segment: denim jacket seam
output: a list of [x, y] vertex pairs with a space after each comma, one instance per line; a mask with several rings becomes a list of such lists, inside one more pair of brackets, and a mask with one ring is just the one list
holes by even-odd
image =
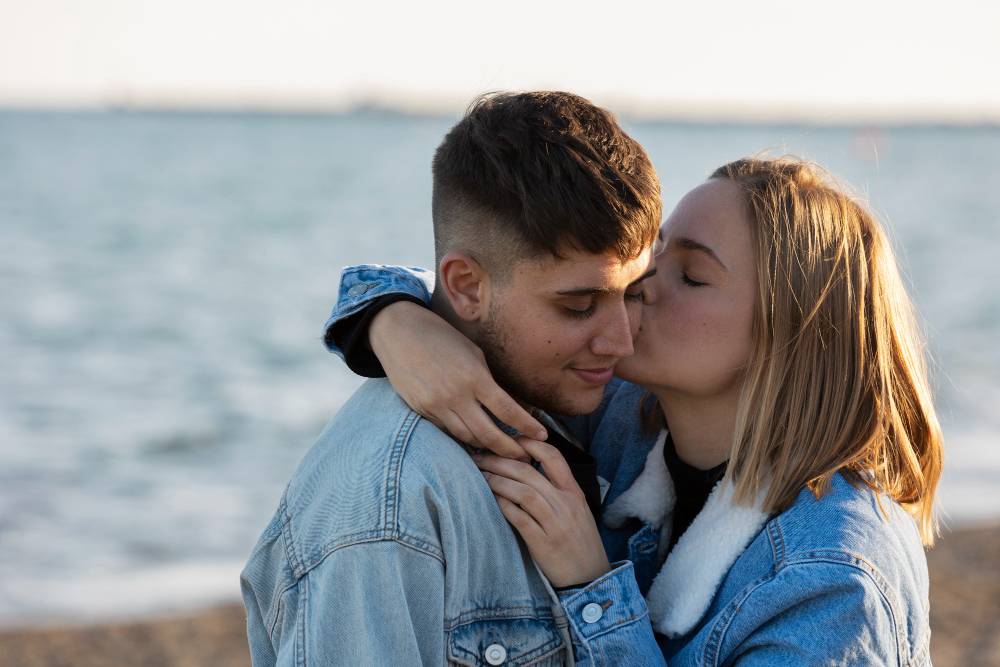
[[927, 632], [922, 645], [920, 651], [914, 654], [913, 658], [906, 663], [906, 667], [919, 667], [925, 664], [927, 655], [929, 651], [930, 632]]
[[730, 601], [725, 610], [714, 623], [706, 642], [702, 660], [703, 665], [717, 665], [721, 648], [729, 628], [740, 612], [743, 604], [755, 591], [765, 584], [773, 580], [779, 571], [775, 569], [764, 574], [746, 585], [743, 590]]
[[[550, 640], [529, 652], [518, 655], [519, 661], [528, 660], [532, 662], [536, 662], [552, 655], [565, 647], [565, 643], [559, 636], [554, 639]], [[462, 659], [467, 656], [477, 663], [479, 662], [480, 658], [479, 654], [473, 653], [461, 647], [457, 647], [449, 641], [447, 649], [448, 657], [454, 659]]]
[[820, 550], [816, 551], [806, 551], [795, 555], [787, 561], [787, 565], [801, 565], [813, 563], [827, 562], [849, 567], [863, 573], [870, 579], [885, 601], [890, 611], [890, 618], [893, 628], [893, 633], [896, 639], [897, 663], [909, 662], [909, 657], [904, 649], [908, 643], [902, 633], [901, 625], [899, 621], [903, 614], [896, 598], [879, 570], [867, 560], [859, 555], [844, 551], [834, 550]]
[[380, 542], [395, 542], [428, 555], [443, 563], [445, 562], [443, 553], [440, 549], [416, 536], [407, 533], [400, 530], [377, 529], [348, 534], [339, 536], [319, 549], [316, 554], [303, 564], [296, 574], [298, 578], [302, 578], [332, 554], [341, 549], [360, 544]]
[[411, 410], [407, 414], [402, 424], [396, 434], [387, 467], [384, 522], [385, 528], [394, 532], [398, 531], [398, 517], [399, 507], [397, 490], [399, 486], [403, 458], [407, 444], [414, 429], [419, 420], [419, 415]]
[[455, 617], [444, 619], [444, 630], [450, 631], [467, 624], [490, 620], [503, 620], [526, 619], [541, 621], [556, 621], [550, 609], [521, 605], [505, 607], [493, 606], [464, 612]]
[[790, 557], [785, 565], [807, 565], [811, 563], [831, 563], [848, 567], [863, 573], [873, 583], [889, 609], [889, 620], [892, 624], [892, 632], [896, 640], [896, 658], [898, 664], [909, 663], [909, 656], [906, 648], [909, 643], [903, 635], [901, 625], [899, 621], [903, 615], [896, 597], [878, 569], [864, 558], [846, 551], [828, 550], [804, 551]]
[[616, 573], [613, 571], [607, 573], [598, 579], [592, 582], [578, 591], [567, 595], [566, 600], [560, 599], [560, 601], [565, 606], [566, 602], [574, 602], [577, 598], [590, 591], [595, 587], [607, 580], [610, 576], [615, 576], [624, 572], [630, 569], [634, 569], [634, 564], [629, 561], [626, 565], [620, 566], [623, 568]]
[[273, 641], [280, 613], [281, 605], [281, 598], [289, 591], [296, 587], [298, 582], [293, 572], [291, 576], [283, 578], [275, 588], [275, 592], [271, 601], [265, 625], [268, 636]]
[[296, 661], [299, 667], [305, 667], [307, 659], [306, 656], [306, 628], [308, 624], [307, 616], [308, 610], [308, 601], [309, 595], [307, 582], [304, 578], [296, 582], [299, 589], [299, 626], [297, 634], [298, 646], [296, 652]]
[[613, 631], [634, 623], [644, 618], [648, 617], [648, 608], [639, 613], [636, 613], [627, 618], [618, 620], [596, 632], [585, 636], [581, 633], [577, 633], [583, 638], [585, 637], [587, 643], [596, 640]]
[[287, 499], [287, 487], [279, 502], [279, 508], [281, 519], [283, 540], [286, 557], [297, 577], [302, 569], [301, 560], [296, 552], [295, 546], [291, 530], [291, 519], [288, 512]]
[[768, 536], [773, 550], [776, 570], [784, 567], [786, 563], [785, 558], [785, 548], [784, 541], [776, 518], [768, 523]]

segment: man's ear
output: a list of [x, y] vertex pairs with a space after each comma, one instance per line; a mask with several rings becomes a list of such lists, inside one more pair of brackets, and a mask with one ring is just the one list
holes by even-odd
[[439, 266], [440, 286], [447, 297], [455, 314], [459, 319], [471, 322], [481, 319], [486, 314], [490, 285], [489, 276], [480, 264], [468, 254], [456, 251], [452, 251], [443, 256]]

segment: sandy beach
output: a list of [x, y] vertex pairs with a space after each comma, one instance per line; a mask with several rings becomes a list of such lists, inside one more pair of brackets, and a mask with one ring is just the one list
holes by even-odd
[[[244, 610], [241, 605], [230, 605], [191, 615], [131, 623], [69, 628], [46, 628], [0, 632], [0, 666], [9, 667], [248, 667], [250, 663], [245, 632]], [[975, 667], [1000, 666], [1000, 525], [948, 531], [928, 553], [932, 630], [931, 655], [935, 667]]]

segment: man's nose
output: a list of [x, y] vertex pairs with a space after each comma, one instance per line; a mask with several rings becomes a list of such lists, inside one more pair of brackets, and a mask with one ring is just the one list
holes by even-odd
[[628, 311], [623, 302], [609, 313], [604, 325], [598, 334], [591, 340], [591, 349], [594, 354], [619, 358], [633, 354], [632, 335]]

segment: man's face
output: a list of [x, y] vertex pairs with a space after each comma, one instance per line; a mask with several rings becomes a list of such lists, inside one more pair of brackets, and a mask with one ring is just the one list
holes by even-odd
[[596, 255], [578, 251], [563, 253], [564, 259], [547, 258], [517, 262], [507, 283], [492, 289], [487, 315], [480, 324], [478, 341], [497, 380], [512, 396], [532, 406], [557, 414], [580, 415], [589, 413], [597, 408], [618, 361], [633, 352], [632, 341], [638, 329], [642, 307], [642, 281], [656, 270], [651, 261], [651, 252], [648, 248], [637, 258], [623, 263], [615, 253]]

